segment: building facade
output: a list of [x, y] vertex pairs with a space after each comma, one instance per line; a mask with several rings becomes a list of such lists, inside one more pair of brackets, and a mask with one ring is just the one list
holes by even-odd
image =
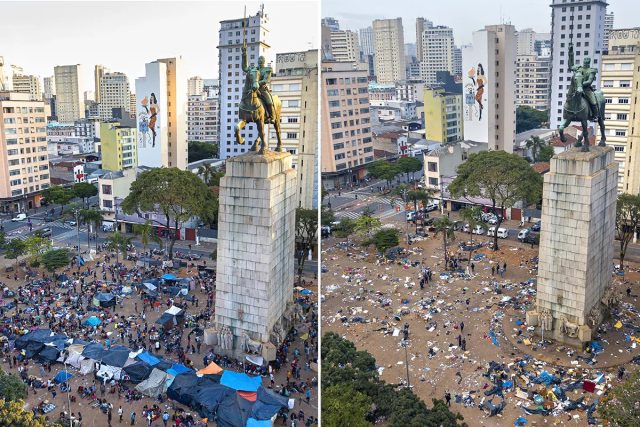
[[41, 190], [48, 188], [50, 184], [49, 161], [47, 149], [46, 115], [44, 102], [32, 100], [29, 94], [10, 92], [0, 92], [0, 209], [4, 212], [23, 212], [28, 209], [40, 206]]
[[212, 143], [218, 143], [218, 138], [217, 132], [218, 128], [218, 107], [219, 101], [217, 97], [211, 98], [203, 91], [197, 95], [191, 95], [188, 97], [187, 118], [187, 140]]
[[373, 28], [370, 26], [359, 30], [359, 41], [360, 51], [362, 55], [360, 61], [364, 63], [364, 59], [369, 55], [374, 55], [375, 51], [374, 52], [373, 33]]
[[322, 62], [321, 112], [321, 128], [321, 168], [323, 184], [327, 189], [338, 188], [354, 183], [366, 175], [366, 164], [374, 161], [374, 154], [371, 127], [371, 115], [369, 103], [367, 70], [353, 63], [327, 62]]
[[12, 91], [22, 93], [26, 93], [30, 95], [32, 99], [37, 101], [42, 100], [42, 89], [39, 77], [34, 75], [13, 75], [13, 87]]
[[360, 61], [360, 51], [358, 39], [358, 35], [356, 32], [349, 30], [340, 30], [330, 32], [331, 47], [331, 51], [334, 61], [349, 62]]
[[122, 73], [115, 72], [104, 74], [100, 80], [100, 88], [99, 115], [101, 121], [109, 121], [114, 118], [113, 113], [113, 108], [119, 108], [130, 113], [130, 87], [128, 77]]
[[189, 78], [187, 86], [188, 96], [201, 95], [204, 89], [204, 78], [197, 76]]
[[532, 49], [533, 54], [525, 55], [518, 55], [516, 63], [516, 106], [528, 106], [543, 111], [549, 109], [549, 101], [551, 70], [550, 66], [551, 64], [550, 57], [539, 57]]
[[77, 65], [66, 65], [54, 67], [54, 72], [56, 92], [56, 111], [59, 122], [71, 122], [85, 117], [85, 109], [83, 95], [83, 89], [81, 77], [81, 67], [78, 63]]
[[101, 65], [95, 65], [94, 70], [94, 100], [99, 103], [101, 100], [101, 79], [105, 74], [109, 73], [109, 69]]
[[[550, 109], [550, 127], [555, 130], [562, 121], [562, 111], [565, 100], [564, 96], [570, 83], [571, 75], [568, 65], [568, 50], [570, 41], [573, 41], [575, 54], [575, 63], [582, 63], [585, 58], [591, 58], [591, 67], [599, 69], [601, 64], [601, 57], [604, 47], [605, 19], [607, 2], [603, 0], [597, 0], [586, 2], [579, 0], [552, 0], [552, 29], [551, 86]], [[599, 86], [600, 77], [599, 72], [596, 76], [595, 88]]]
[[56, 77], [53, 76], [49, 77], [44, 77], [43, 82], [43, 93], [44, 99], [51, 99], [56, 94], [55, 85], [55, 78]]
[[374, 42], [374, 62], [375, 74], [379, 83], [394, 83], [405, 79], [406, 70], [404, 48], [404, 38], [403, 27], [401, 17], [394, 19], [388, 19], [374, 20], [372, 25]]
[[[293, 155], [292, 164], [297, 173], [298, 202], [300, 207], [309, 209], [317, 207], [317, 168], [318, 126], [317, 122], [318, 106], [318, 58], [317, 49], [301, 52], [276, 54], [276, 75], [272, 79], [272, 92], [279, 97], [282, 103], [281, 124], [281, 135], [284, 149]], [[270, 125], [271, 134], [269, 138], [272, 150], [277, 140], [275, 133]]]
[[453, 75], [456, 76], [462, 76], [462, 52], [461, 48], [458, 47], [454, 47], [453, 54]]
[[472, 45], [462, 47], [463, 61], [463, 99], [464, 139], [479, 142], [487, 142], [490, 150], [503, 150], [512, 154], [515, 140], [515, 113], [516, 41], [515, 28], [511, 25], [491, 25], [473, 33]]
[[[220, 93], [219, 109], [220, 113], [219, 126], [219, 154], [221, 159], [237, 156], [250, 150], [250, 144], [239, 145], [235, 140], [234, 128], [238, 118], [238, 106], [240, 102], [245, 78], [241, 65], [242, 57], [241, 50], [245, 36], [243, 32], [243, 18], [220, 21], [219, 40], [219, 71]], [[252, 64], [256, 64], [260, 55], [266, 57], [270, 47], [267, 41], [269, 19], [262, 6], [257, 14], [247, 17], [246, 38], [248, 61]], [[248, 124], [241, 133], [245, 141], [254, 141], [258, 135], [254, 124]]]
[[429, 140], [448, 143], [462, 140], [463, 136], [462, 103], [462, 94], [447, 93], [443, 88], [424, 88], [424, 108], [425, 138]]
[[606, 51], [609, 49], [609, 35], [612, 30], [613, 30], [614, 26], [614, 13], [612, 12], [605, 15], [605, 30], [604, 35], [603, 50]]
[[101, 123], [100, 128], [102, 160], [102, 169], [109, 171], [120, 171], [126, 169], [137, 167], [137, 127], [125, 126], [117, 122], [110, 123]]
[[430, 26], [424, 29], [421, 35], [422, 43], [423, 58], [420, 62], [420, 76], [425, 83], [431, 85], [437, 82], [436, 75], [437, 71], [447, 71], [454, 74], [453, 66], [454, 64], [454, 44], [453, 31], [451, 28], [443, 26]]

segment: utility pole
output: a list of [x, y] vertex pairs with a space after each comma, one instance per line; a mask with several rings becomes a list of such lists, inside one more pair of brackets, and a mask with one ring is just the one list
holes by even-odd
[[406, 376], [407, 382], [407, 387], [409, 388], [412, 386], [410, 385], [409, 370], [408, 352], [407, 348], [409, 344], [409, 327], [408, 323], [405, 323], [403, 331], [403, 339], [401, 345], [404, 347], [405, 351]]

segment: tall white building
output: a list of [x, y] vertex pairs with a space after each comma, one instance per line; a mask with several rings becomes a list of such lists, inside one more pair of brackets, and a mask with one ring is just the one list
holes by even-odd
[[[591, 58], [591, 64], [593, 68], [599, 69], [601, 64], [601, 57], [604, 47], [605, 23], [606, 8], [607, 4], [605, 0], [595, 0], [588, 2], [577, 0], [552, 0], [552, 68], [550, 110], [550, 129], [556, 129], [562, 121], [562, 111], [567, 88], [570, 84], [571, 74], [568, 65], [568, 48], [572, 37], [574, 47], [576, 63], [582, 63], [585, 57]], [[599, 72], [596, 77], [595, 87], [599, 87], [600, 77]]]
[[210, 97], [202, 90], [200, 94], [189, 95], [188, 99], [187, 118], [187, 140], [212, 143], [218, 143], [218, 106], [219, 102], [218, 97]]
[[32, 100], [42, 100], [42, 90], [39, 77], [34, 75], [26, 75], [23, 74], [19, 75], [13, 75], [13, 92], [25, 93], [30, 94]]
[[373, 32], [373, 28], [370, 26], [359, 30], [359, 40], [360, 50], [364, 58], [368, 55], [373, 55], [374, 53]]
[[604, 51], [608, 50], [609, 46], [609, 35], [612, 30], [613, 30], [614, 24], [614, 13], [612, 12], [605, 15], [605, 29], [603, 47]]
[[188, 96], [199, 95], [203, 94], [204, 86], [204, 80], [199, 76], [196, 76], [189, 78], [187, 85], [188, 91]]
[[421, 17], [417, 17], [416, 20], [416, 57], [419, 62], [424, 60], [424, 56], [422, 36], [425, 29], [433, 26], [433, 22]]
[[[241, 67], [242, 56], [241, 49], [243, 45], [243, 18], [220, 21], [219, 41], [218, 47], [219, 51], [220, 113], [219, 129], [218, 133], [220, 142], [219, 149], [220, 158], [224, 159], [235, 156], [249, 151], [252, 143], [257, 138], [257, 132], [254, 124], [248, 124], [242, 132], [245, 141], [244, 145], [236, 144], [234, 130], [235, 125], [238, 120], [238, 108], [241, 98], [245, 77]], [[268, 16], [262, 8], [254, 15], [247, 17], [246, 40], [249, 63], [256, 64], [259, 56], [266, 56], [270, 47], [267, 42], [268, 32]]]
[[340, 30], [330, 32], [331, 50], [334, 60], [341, 62], [350, 62], [359, 61], [360, 57], [359, 53], [360, 51], [358, 39], [358, 35], [356, 32], [349, 30]]
[[457, 47], [454, 47], [453, 54], [453, 74], [457, 76], [461, 76], [462, 74], [462, 52], [461, 48]]
[[430, 26], [424, 30], [421, 36], [422, 40], [422, 45], [423, 59], [420, 63], [420, 77], [428, 84], [434, 84], [437, 82], [436, 75], [436, 71], [447, 71], [454, 73], [453, 67], [454, 59], [454, 44], [453, 31], [451, 28], [443, 26]]
[[515, 115], [516, 43], [515, 27], [511, 25], [491, 25], [473, 33], [472, 45], [462, 46], [463, 66], [462, 84], [463, 99], [464, 139], [479, 142], [487, 142], [489, 150], [503, 150], [512, 154], [515, 140]]
[[375, 56], [374, 60], [376, 77], [379, 83], [393, 83], [397, 81], [405, 80], [406, 67], [405, 63], [404, 44], [404, 35], [402, 21], [401, 17], [393, 19], [381, 19], [373, 21], [374, 45]]
[[100, 80], [100, 96], [101, 100], [99, 104], [99, 113], [101, 121], [108, 121], [113, 119], [113, 108], [120, 108], [124, 111], [130, 112], [130, 87], [128, 79], [126, 75], [118, 72], [103, 74]]
[[550, 58], [537, 56], [534, 51], [532, 54], [517, 55], [516, 70], [516, 106], [528, 106], [543, 111], [549, 109], [549, 90], [551, 70], [550, 65]]
[[100, 91], [100, 82], [102, 78], [105, 74], [109, 73], [111, 71], [107, 67], [97, 64], [94, 68], [94, 96], [93, 100], [97, 102], [101, 102]]
[[44, 98], [47, 99], [51, 99], [55, 94], [56, 96], [55, 83], [55, 78], [56, 77], [53, 76], [49, 77], [44, 77], [43, 82], [43, 86]]
[[85, 117], [85, 109], [83, 96], [82, 71], [81, 65], [78, 64], [74, 65], [55, 66], [54, 71], [56, 94], [56, 108], [58, 121], [65, 123], [74, 121]]

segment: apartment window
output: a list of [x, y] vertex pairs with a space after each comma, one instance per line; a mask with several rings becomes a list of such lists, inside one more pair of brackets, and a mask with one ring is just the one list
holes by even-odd
[[626, 113], [618, 113], [616, 118], [618, 119], [616, 120], [627, 120], [628, 116], [628, 114]]
[[624, 151], [624, 146], [614, 146], [615, 153], [616, 152], [624, 152], [625, 150]]
[[623, 88], [627, 88], [631, 86], [631, 84], [630, 80], [621, 80], [620, 83], [620, 87]]
[[619, 98], [618, 99], [618, 103], [621, 104], [629, 104], [629, 98], [625, 97], [621, 97]]
[[613, 80], [603, 80], [603, 87], [606, 88], [612, 88], [613, 86]]
[[112, 200], [103, 200], [103, 207], [106, 208], [111, 208], [113, 207], [113, 203]]
[[110, 185], [103, 184], [102, 187], [102, 193], [106, 195], [111, 195], [112, 193], [112, 186]]
[[620, 129], [616, 129], [615, 132], [615, 136], [626, 136], [626, 130]]
[[438, 164], [435, 162], [428, 162], [428, 171], [431, 172], [438, 172]]

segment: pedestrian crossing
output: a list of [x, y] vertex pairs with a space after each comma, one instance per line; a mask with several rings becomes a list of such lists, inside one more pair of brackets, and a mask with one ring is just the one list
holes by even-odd
[[[6, 237], [8, 240], [17, 239], [23, 241], [35, 234], [37, 230], [44, 228], [48, 228], [52, 229], [52, 237], [54, 241], [65, 240], [76, 236], [77, 232], [76, 227], [59, 221], [48, 223], [46, 223], [38, 227], [34, 227], [32, 231], [29, 231], [29, 227], [26, 225], [23, 227], [18, 228], [6, 233]], [[86, 233], [88, 230], [86, 226], [80, 226], [80, 233]], [[64, 229], [68, 231], [60, 232], [59, 229]]]

